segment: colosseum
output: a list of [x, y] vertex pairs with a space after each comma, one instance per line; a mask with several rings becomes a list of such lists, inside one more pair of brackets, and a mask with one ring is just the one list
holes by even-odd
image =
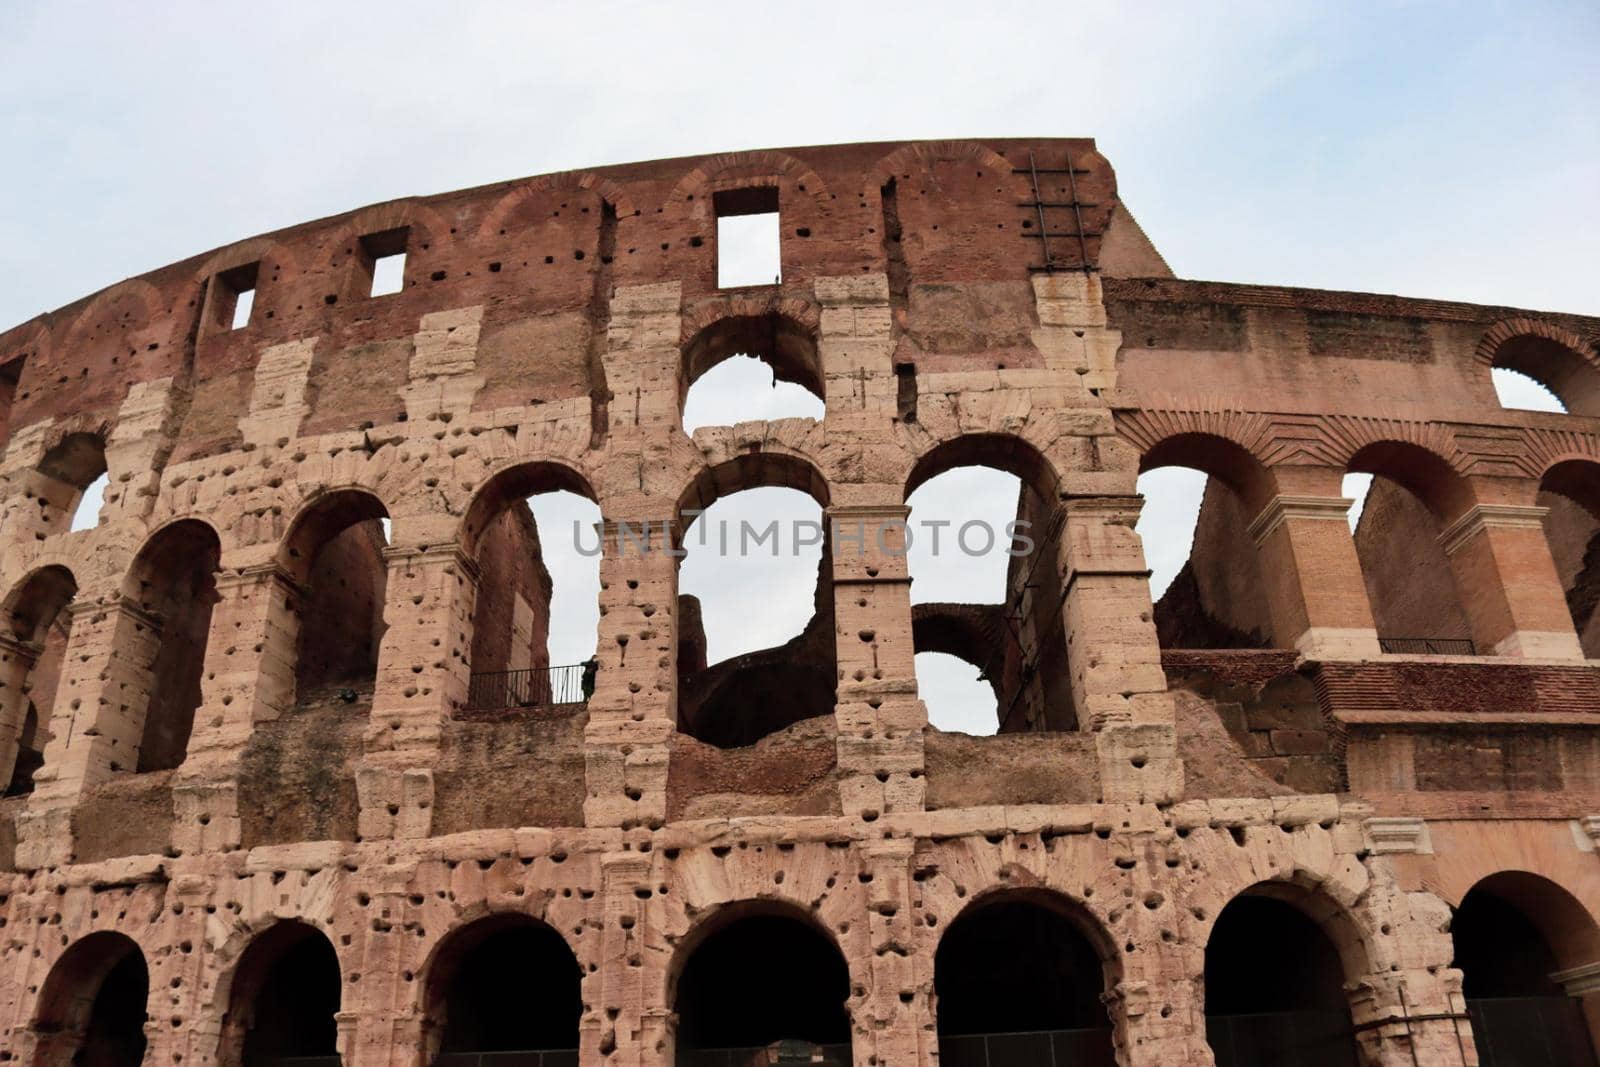
[[[881, 1067], [1594, 1065], [1600, 1002], [1600, 663], [1600, 320], [1566, 313], [1176, 278], [1118, 195], [1113, 169], [1089, 139], [905, 142], [756, 151], [576, 171], [382, 204], [242, 241], [126, 281], [1, 334], [0, 714], [0, 1063], [20, 1067], [728, 1067], [799, 1062]], [[828, 521], [811, 625], [783, 647], [708, 665], [700, 605], [678, 588], [685, 522], [722, 497], [774, 485], [807, 493]], [[913, 490], [967, 466], [1014, 475], [1033, 550], [1011, 558], [1002, 603], [915, 603], [904, 541]], [[551, 664], [550, 580], [527, 499], [575, 493], [598, 508], [599, 627], [590, 664]], [[683, 429], [689, 386], [736, 354], [815, 395], [826, 415]], [[1141, 473], [1190, 467], [1208, 478], [1190, 561], [1156, 604], [1139, 533]], [[992, 735], [934, 729], [913, 666], [917, 652], [946, 652], [981, 668], [996, 697]], [[775, 215], [782, 253], [773, 284], [720, 285], [717, 236], [723, 219]], [[1534, 377], [1561, 399], [1563, 413], [1503, 409], [1492, 382], [1497, 367]], [[1353, 533], [1344, 477], [1375, 476]], [[99, 514], [74, 527], [80, 500], [104, 478]]]

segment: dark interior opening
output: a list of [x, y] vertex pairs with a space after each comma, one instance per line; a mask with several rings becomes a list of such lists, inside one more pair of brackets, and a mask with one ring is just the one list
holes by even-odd
[[1594, 1067], [1596, 1062], [1592, 1040], [1579, 1003], [1550, 976], [1561, 968], [1546, 936], [1521, 907], [1481, 887], [1468, 893], [1452, 918], [1451, 931], [1456, 953], [1454, 965], [1463, 972], [1463, 987], [1481, 1067]]
[[203, 663], [213, 609], [218, 599], [215, 578], [220, 559], [220, 544], [214, 531], [201, 522], [183, 521], [167, 528], [142, 552], [142, 566], [136, 568], [140, 605], [160, 622], [159, 644], [151, 666], [151, 689], [145, 713], [136, 770], [142, 772], [173, 769], [183, 762], [202, 694]]
[[296, 663], [296, 703], [302, 705], [352, 700], [351, 694], [370, 699], [375, 685], [379, 650], [385, 627], [383, 616], [387, 582], [386, 539], [382, 523], [387, 514], [377, 499], [360, 492], [345, 492], [329, 497], [304, 519], [288, 547], [290, 568], [303, 583], [300, 600]]
[[1218, 917], [1205, 951], [1205, 998], [1208, 1038], [1219, 1067], [1356, 1067], [1358, 1062], [1341, 961], [1337, 948], [1317, 924], [1291, 904], [1266, 896], [1246, 895], [1232, 900]]
[[692, 1055], [698, 1050], [763, 1048], [779, 1041], [801, 1041], [826, 1048], [835, 1063], [849, 1064], [850, 1024], [845, 1005], [849, 992], [848, 970], [842, 955], [826, 935], [798, 919], [772, 915], [753, 915], [736, 920], [707, 937], [690, 955], [677, 982], [676, 995], [678, 1064], [682, 1067], [720, 1061]]
[[476, 1059], [469, 1055], [457, 1061], [451, 1054], [559, 1050], [577, 1050], [579, 1043], [579, 1024], [582, 1012], [581, 971], [572, 950], [553, 928], [521, 917], [485, 920], [457, 935], [458, 945], [439, 961], [434, 1015], [443, 1010], [443, 1030], [437, 1067], [475, 1067]]
[[283, 923], [271, 929], [250, 946], [241, 962], [234, 1008], [245, 1031], [242, 1056], [243, 1067], [276, 1067], [284, 1058], [335, 1056], [337, 1052], [337, 1029], [335, 1017], [340, 1008], [341, 980], [337, 957], [331, 944], [318, 932], [299, 923]]
[[1030, 900], [1003, 900], [979, 906], [957, 920], [941, 939], [934, 962], [940, 1056], [945, 1067], [1011, 1067], [1054, 1062], [1093, 1067], [1111, 1067], [1115, 1062], [1109, 1017], [1100, 998], [1106, 987], [1104, 964], [1094, 947], [1074, 923], [1060, 912]]
[[146, 1042], [144, 1032], [148, 994], [148, 975], [143, 955], [136, 949], [131, 949], [109, 971], [95, 996], [81, 1046], [72, 1061], [74, 1067], [139, 1067], [143, 1060]]

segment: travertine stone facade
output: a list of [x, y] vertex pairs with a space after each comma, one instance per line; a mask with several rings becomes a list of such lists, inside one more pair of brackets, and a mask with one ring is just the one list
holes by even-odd
[[[491, 915], [523, 914], [561, 935], [578, 965], [581, 1063], [662, 1067], [679, 1055], [681, 977], [699, 945], [750, 915], [789, 916], [827, 939], [848, 975], [848, 1040], [856, 1067], [940, 1062], [940, 938], [996, 902], [1023, 901], [1066, 917], [1093, 949], [1111, 1054], [1126, 1067], [1215, 1063], [1207, 1032], [1207, 945], [1223, 911], [1241, 897], [1287, 902], [1331, 943], [1360, 1060], [1392, 1067], [1478, 1063], [1451, 915], [1477, 886], [1517, 906], [1548, 943], [1559, 988], [1600, 1025], [1600, 674], [1583, 642], [1599, 589], [1600, 322], [1577, 315], [1176, 279], [1117, 196], [1114, 173], [1089, 140], [996, 140], [757, 151], [574, 172], [381, 205], [248, 240], [126, 282], [0, 334], [0, 368], [15, 373], [0, 471], [0, 585], [11, 625], [0, 645], [0, 926], [0, 1063], [63, 1067], [102, 1037], [95, 995], [131, 942], [147, 970], [143, 1064], [240, 1067], [265, 1014], [260, 946], [297, 921], [325, 939], [339, 970], [336, 1048], [347, 1067], [423, 1067], [443, 1046], [452, 940]], [[735, 491], [771, 484], [810, 492], [830, 522], [817, 625], [831, 625], [834, 691], [801, 721], [737, 749], [703, 743], [680, 722], [681, 646], [677, 543], [689, 513]], [[585, 702], [484, 717], [473, 706], [475, 632], [499, 626], [525, 647], [549, 627], [547, 575], [496, 598], [526, 526], [489, 529], [517, 500], [557, 488], [590, 497], [603, 518], [597, 666]], [[1004, 614], [914, 613], [902, 531], [910, 492], [944, 470], [976, 463], [1016, 474], [1038, 549], [1013, 563]], [[826, 417], [681, 430], [682, 398], [697, 375], [734, 353], [755, 353], [826, 401]], [[1140, 471], [1194, 466], [1214, 479], [1187, 576], [1154, 606], [1137, 522]], [[995, 738], [956, 738], [929, 727], [913, 656], [961, 644], [995, 685], [1003, 727]], [[775, 197], [783, 240], [781, 284], [717, 289], [716, 218]], [[1494, 366], [1533, 374], [1566, 400], [1567, 415], [1502, 410], [1490, 382]], [[1352, 469], [1381, 477], [1354, 536], [1340, 479]], [[101, 470], [110, 476], [97, 526], [68, 532], [76, 501]], [[374, 258], [406, 252], [402, 292], [368, 297]], [[237, 295], [254, 288], [250, 321], [230, 330]], [[733, 691], [758, 718], [774, 692]], [[493, 670], [546, 664], [524, 647]], [[334, 665], [308, 680], [311, 651]]]

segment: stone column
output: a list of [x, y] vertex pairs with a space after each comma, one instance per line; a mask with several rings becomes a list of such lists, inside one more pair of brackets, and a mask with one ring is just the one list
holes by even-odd
[[822, 308], [819, 327], [818, 350], [823, 372], [826, 410], [829, 425], [841, 427], [841, 432], [881, 433], [896, 415], [898, 385], [893, 368], [894, 339], [887, 274], [871, 273], [857, 276], [817, 277], [813, 285]]
[[359, 803], [358, 831], [363, 840], [428, 837], [432, 826], [433, 770], [444, 721], [466, 701], [470, 678], [468, 656], [472, 642], [473, 613], [478, 581], [477, 568], [453, 540], [429, 545], [405, 544], [411, 523], [397, 518], [393, 524], [396, 544], [384, 551], [388, 566], [384, 614], [385, 629], [380, 645], [373, 703], [357, 780]]
[[917, 693], [907, 551], [907, 506], [898, 503], [837, 505], [827, 509], [832, 559], [837, 678], [836, 715], [840, 797], [844, 813], [874, 818], [883, 814], [923, 810], [925, 793], [923, 736], [928, 714]]
[[1146, 565], [1134, 526], [1142, 503], [1138, 495], [1070, 498], [1061, 503], [1066, 512], [1060, 546], [1063, 627], [1078, 727], [1096, 733], [1103, 801], [1161, 803], [1174, 801], [1182, 792], [1182, 765], [1176, 752], [1174, 707], [1161, 666]]
[[217, 578], [218, 602], [213, 609], [202, 675], [202, 698], [184, 764], [174, 785], [174, 847], [184, 853], [237, 849], [243, 840], [237, 801], [238, 765], [257, 725], [277, 718], [294, 703], [298, 619], [294, 608], [301, 592], [291, 576], [274, 561], [220, 572]]
[[585, 823], [590, 826], [659, 826], [667, 820], [667, 773], [671, 739], [677, 726], [677, 550], [672, 545], [670, 519], [601, 522], [601, 605], [596, 657], [599, 666], [585, 734], [586, 774]]
[[1379, 655], [1376, 629], [1348, 521], [1350, 499], [1335, 497], [1280, 495], [1274, 497], [1249, 525], [1249, 533], [1255, 543], [1277, 645], [1297, 649], [1310, 658], [1361, 658]]
[[[937, 1063], [937, 1030], [932, 1002], [936, 937], [919, 938], [911, 891], [915, 841], [910, 836], [872, 840], [861, 844], [863, 872], [872, 875], [865, 892], [866, 922], [872, 943], [868, 960], [852, 962], [852, 979], [866, 981], [865, 998], [852, 997], [853, 1058], [857, 1067], [885, 1064], [926, 1065]], [[925, 952], [911, 949], [921, 943]]]
[[1451, 562], [1457, 588], [1479, 654], [1562, 659], [1584, 658], [1542, 527], [1547, 508], [1477, 503], [1442, 531], [1439, 540]]
[[580, 1023], [580, 1060], [585, 1063], [609, 1062], [617, 1067], [670, 1067], [675, 1050], [671, 1040], [658, 1048], [662, 1013], [670, 1014], [670, 1006], [652, 1004], [652, 991], [661, 988], [660, 969], [670, 964], [667, 959], [646, 959], [646, 931], [653, 918], [648, 912], [653, 893], [650, 854], [636, 851], [614, 851], [601, 854], [603, 913], [598, 971], [583, 976], [585, 1011]]
[[83, 791], [119, 772], [135, 770], [151, 681], [150, 667], [159, 645], [159, 622], [126, 599], [92, 602], [81, 598], [64, 609], [72, 612], [71, 632], [63, 661], [62, 679], [50, 720], [51, 737], [26, 810], [18, 816], [17, 864], [22, 870], [69, 863], [73, 846], [69, 813]]
[[[11, 781], [17, 760], [19, 739], [25, 722], [29, 700], [29, 676], [41, 651], [39, 646], [8, 635], [0, 635], [0, 790]], [[48, 709], [40, 709], [41, 727], [46, 725], [42, 720], [48, 713]]]

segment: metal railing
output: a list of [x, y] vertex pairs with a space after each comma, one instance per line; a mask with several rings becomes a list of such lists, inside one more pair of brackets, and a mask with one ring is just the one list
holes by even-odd
[[584, 673], [591, 668], [587, 663], [551, 667], [473, 674], [470, 678], [466, 709], [488, 711], [516, 708], [546, 707], [584, 703], [587, 699]]
[[579, 1067], [579, 1050], [567, 1050], [536, 1050], [489, 1052], [445, 1053], [434, 1059], [431, 1067]]
[[1115, 1067], [1115, 1056], [1110, 1028], [1070, 1029], [1069, 1030], [1004, 1032], [961, 1035], [939, 1035], [939, 1056], [942, 1067]]
[[1380, 650], [1387, 654], [1420, 654], [1469, 656], [1476, 655], [1475, 645], [1471, 639], [1424, 637], [1379, 637]]
[[[752, 1047], [686, 1050], [679, 1050], [675, 1057], [675, 1067], [747, 1067], [769, 1064], [769, 1045]], [[848, 1044], [814, 1046], [825, 1058], [819, 1062], [825, 1066], [849, 1067], [852, 1063], [852, 1047]]]

